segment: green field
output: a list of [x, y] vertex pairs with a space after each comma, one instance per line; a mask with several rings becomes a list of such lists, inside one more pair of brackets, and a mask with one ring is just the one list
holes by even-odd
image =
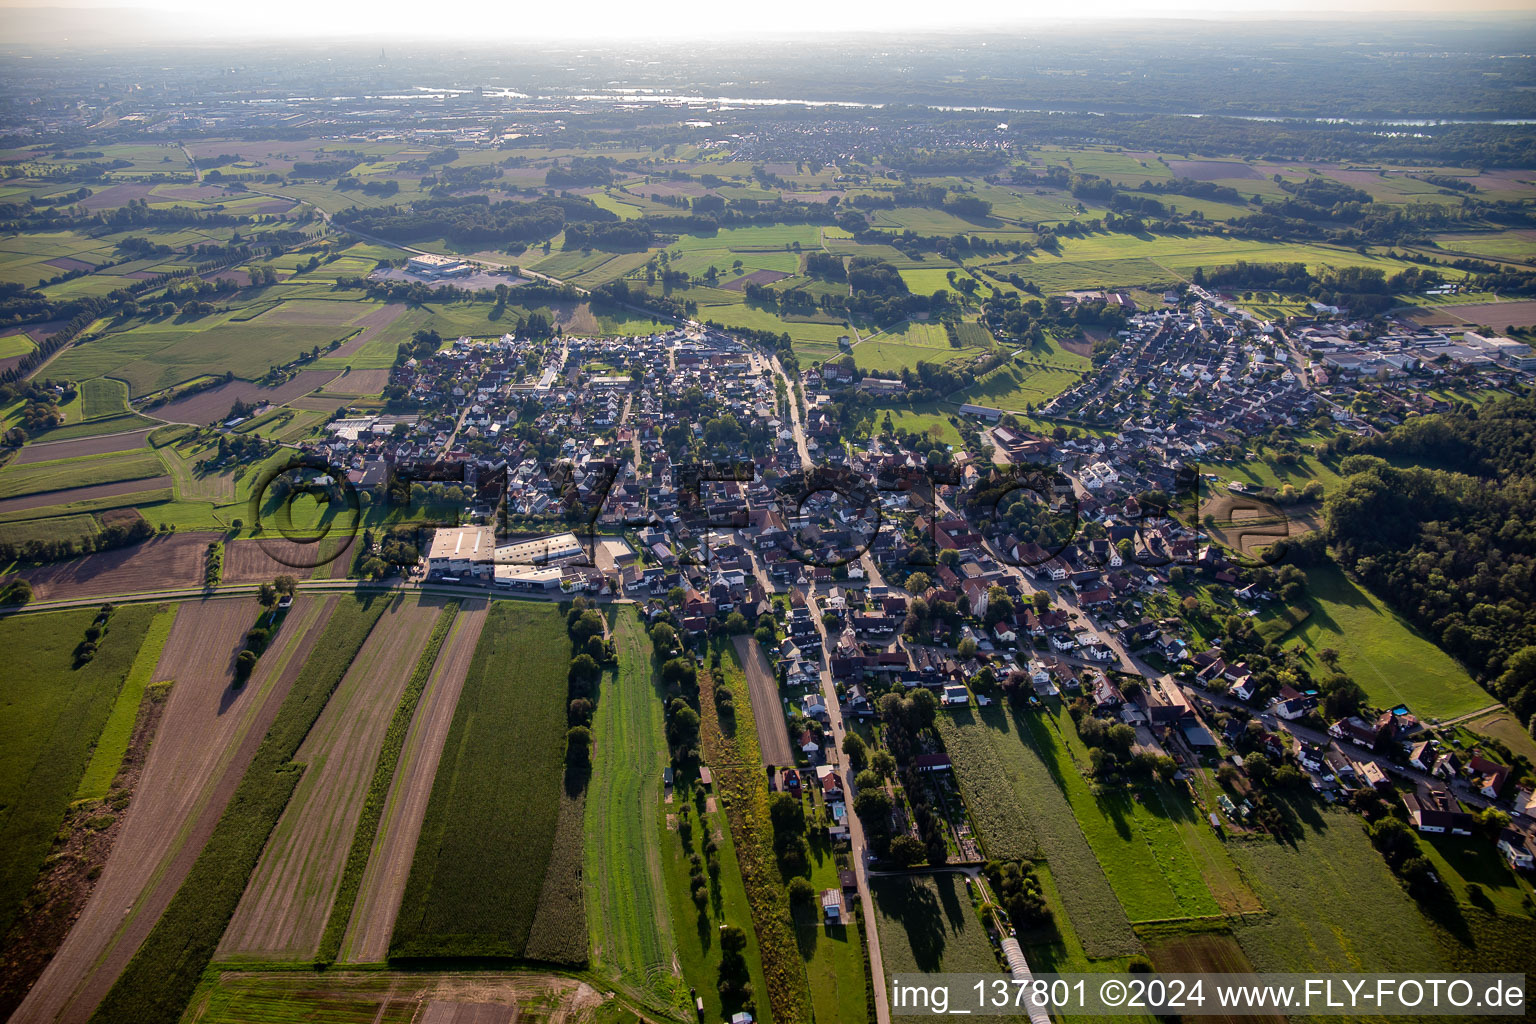
[[[283, 365], [318, 346], [322, 351], [334, 340], [343, 339], [357, 330], [342, 323], [326, 325], [291, 324], [279, 327], [263, 326], [261, 317], [247, 322], [235, 322], [232, 314], [215, 314], [198, 318], [178, 317], [137, 324], [133, 328], [74, 345], [50, 363], [50, 373], [81, 380], [108, 375], [125, 381], [136, 398], [203, 375], [228, 372], [245, 379], [258, 379], [275, 365]], [[336, 304], [339, 312], [348, 307]]]
[[36, 346], [26, 334], [16, 333], [0, 337], [0, 359], [7, 359], [25, 355], [35, 350]]
[[165, 474], [165, 469], [155, 452], [142, 450], [96, 456], [12, 466], [0, 471], [0, 499], [64, 489], [151, 478]]
[[93, 378], [82, 383], [80, 387], [81, 404], [83, 419], [88, 421], [104, 419], [129, 413], [127, 386], [121, 381], [105, 378]]
[[1283, 645], [1298, 639], [1314, 653], [1330, 647], [1340, 652], [1340, 668], [1360, 685], [1374, 705], [1388, 708], [1404, 702], [1419, 717], [1445, 719], [1493, 705], [1494, 699], [1476, 683], [1456, 661], [1418, 633], [1374, 595], [1352, 581], [1331, 561], [1326, 566], [1307, 568], [1309, 617], [1280, 640]]
[[1014, 360], [989, 373], [970, 389], [949, 397], [956, 402], [978, 404], [1025, 414], [1032, 407], [1038, 408], [1082, 379], [1080, 374], [1067, 369], [1048, 367], [1038, 363]]
[[152, 677], [162, 649], [169, 635], [176, 613], [172, 607], [160, 606], [147, 626], [142, 643], [113, 705], [112, 710], [96, 743], [92, 756], [74, 799], [105, 799], [127, 751], [146, 688], [154, 681]]
[[677, 947], [667, 903], [660, 845], [662, 772], [668, 761], [660, 684], [654, 680], [650, 643], [633, 608], [617, 608], [613, 630], [621, 661], [618, 670], [605, 676], [593, 725], [594, 765], [586, 803], [584, 878], [590, 940], [595, 967], [638, 995], [646, 995], [670, 1011], [687, 1008], [685, 992], [673, 965]]
[[[391, 957], [452, 956], [522, 957], [536, 937], [531, 934], [554, 851], [561, 807], [569, 647], [559, 607], [548, 603], [499, 601], [492, 604], [458, 704], [431, 795], [391, 945]], [[585, 946], [585, 919], [556, 922], [562, 929], [579, 929]]]
[[1424, 971], [1440, 966], [1442, 957], [1426, 920], [1368, 841], [1358, 817], [1341, 810], [1315, 810], [1308, 807], [1299, 840], [1291, 844], [1262, 839], [1230, 844], [1233, 856], [1271, 913], [1245, 917], [1234, 930], [1257, 971]]
[[90, 761], [93, 747], [112, 715], [112, 710], [156, 612], [152, 606], [126, 606], [115, 611], [93, 660], [75, 669], [73, 652], [96, 615], [96, 608], [53, 613], [17, 615], [0, 620], [0, 648], [9, 652], [10, 664], [0, 695], [0, 934], [5, 934], [15, 920]]
[[930, 876], [878, 877], [870, 880], [886, 975], [896, 977], [912, 973], [960, 972], [995, 973], [1002, 969], [973, 905], [963, 875], [939, 874]]

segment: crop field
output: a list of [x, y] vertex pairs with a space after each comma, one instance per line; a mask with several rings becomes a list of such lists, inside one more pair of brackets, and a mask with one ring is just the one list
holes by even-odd
[[248, 600], [212, 600], [182, 604], [155, 671], [154, 679], [172, 682], [170, 695], [127, 820], [98, 883], [77, 922], [19, 1011], [28, 1019], [52, 1019], [63, 1013], [82, 1021], [95, 1009], [149, 934], [194, 866], [320, 631], [304, 634], [330, 611], [327, 603], [304, 600], [291, 609], [285, 626], [243, 688], [233, 689], [234, 656], [255, 618], [256, 604]]
[[146, 427], [139, 430], [103, 436], [29, 443], [22, 448], [8, 465], [12, 467], [37, 463], [52, 462], [131, 451], [145, 447], [147, 438], [152, 428]]
[[323, 629], [311, 622], [282, 651], [274, 671], [282, 671], [278, 686], [285, 691], [236, 786], [228, 809], [220, 816], [179, 891], [100, 1005], [101, 1019], [146, 1019], [184, 1009], [212, 956], [267, 841], [300, 779], [288, 766], [389, 601], [377, 595], [350, 595], [325, 599]]
[[1307, 569], [1309, 617], [1281, 640], [1286, 643], [1299, 638], [1313, 654], [1330, 647], [1340, 652], [1340, 668], [1362, 687], [1373, 704], [1388, 708], [1404, 702], [1419, 717], [1445, 719], [1479, 710], [1493, 703], [1493, 698], [1473, 681], [1459, 663], [1420, 635], [1377, 597], [1356, 584], [1332, 563]]
[[469, 668], [488, 614], [484, 601], [465, 602], [456, 617], [432, 670], [409, 727], [386, 799], [340, 952], [345, 962], [376, 963], [385, 959], [442, 753]]
[[249, 381], [261, 377], [274, 365], [284, 364], [316, 347], [325, 348], [331, 341], [346, 338], [358, 329], [342, 325], [292, 326], [276, 331], [257, 322], [239, 323], [218, 315], [193, 319], [183, 317], [149, 323], [70, 347], [50, 363], [50, 373], [81, 379], [108, 375], [125, 381], [136, 398], [203, 375], [230, 372]]
[[14, 466], [0, 470], [0, 498], [12, 498], [121, 482], [146, 480], [164, 476], [165, 468], [155, 453], [147, 450], [136, 451]]
[[121, 767], [131, 739], [145, 691], [153, 680], [152, 676], [175, 619], [176, 611], [168, 606], [158, 606], [144, 629], [143, 640], [113, 704], [111, 712], [97, 740], [88, 765], [75, 796], [76, 800], [104, 799], [113, 781]]
[[[1013, 812], [1027, 820], [1039, 850], [1058, 880], [1065, 909], [1089, 956], [1107, 957], [1132, 954], [1140, 950], [1123, 905], [1086, 834], [1086, 826], [1079, 823], [1070, 783], [1053, 759], [1060, 747], [1040, 745], [1049, 734], [1036, 735], [1037, 727], [1030, 721], [998, 707], [979, 712], [955, 711], [950, 716], [956, 728], [977, 731], [991, 748], [1014, 795]], [[967, 788], [979, 773], [965, 765], [957, 768], [969, 806], [979, 806], [981, 797], [973, 797]], [[996, 827], [996, 813], [977, 820], [985, 842], [992, 843], [986, 830], [989, 823]], [[1028, 840], [1022, 830], [1001, 840], [1019, 846]], [[1074, 766], [1067, 772], [1086, 788]]]
[[1271, 913], [1261, 918], [1246, 917], [1234, 930], [1256, 971], [1421, 971], [1439, 967], [1442, 956], [1425, 918], [1371, 845], [1358, 818], [1342, 810], [1309, 812], [1300, 841], [1284, 844], [1266, 839], [1231, 843], [1232, 854]]
[[398, 598], [377, 622], [294, 759], [307, 768], [271, 836], [219, 946], [219, 957], [247, 956], [268, 959], [309, 959], [316, 953], [333, 902], [386, 729], [416, 661], [411, 655], [423, 647], [440, 610], [434, 602]]
[[123, 382], [107, 378], [96, 378], [83, 382], [80, 387], [82, 413], [84, 420], [96, 420], [129, 413], [127, 387]]
[[1080, 238], [1062, 238], [1059, 254], [1036, 252], [1028, 260], [1010, 265], [1012, 270], [1051, 292], [1080, 287], [1106, 287], [1171, 283], [1186, 279], [1197, 266], [1209, 270], [1243, 261], [1267, 263], [1300, 262], [1315, 270], [1320, 267], [1378, 267], [1390, 274], [1403, 268], [1403, 263], [1346, 249], [1310, 244], [1280, 244], [1214, 237], [1136, 236], [1121, 234], [1104, 234]]
[[0, 869], [0, 934], [5, 934], [23, 909], [22, 903], [91, 761], [93, 746], [111, 718], [112, 707], [128, 676], [155, 611], [151, 607], [125, 608], [114, 614], [94, 660], [75, 669], [73, 652], [96, 615], [95, 608], [53, 613], [10, 617], [0, 620], [0, 642], [10, 654], [6, 685], [0, 693]]
[[636, 993], [645, 994], [672, 1011], [686, 1002], [675, 966], [677, 945], [666, 897], [661, 848], [661, 776], [668, 760], [660, 683], [654, 679], [650, 642], [635, 611], [619, 607], [612, 628], [619, 655], [619, 668], [604, 682], [593, 725], [593, 769], [586, 802], [584, 879], [590, 944], [595, 968]]
[[36, 600], [50, 600], [65, 597], [96, 597], [154, 589], [170, 589], [200, 585], [203, 578], [203, 555], [210, 536], [179, 533], [154, 537], [138, 545], [32, 568], [16, 574], [32, 583]]
[[738, 661], [742, 664], [751, 696], [755, 728], [763, 764], [767, 766], [794, 766], [794, 759], [779, 697], [777, 680], [756, 637], [735, 637], [734, 646]]
[[[558, 607], [547, 603], [500, 601], [493, 604], [467, 676], [429, 802], [390, 949], [391, 957], [450, 956], [522, 957], [535, 937], [531, 933], [554, 850], [562, 790], [568, 645]], [[586, 926], [583, 919], [558, 921], [560, 927], [579, 930], [584, 947]]]
[[605, 1001], [604, 996], [581, 979], [530, 972], [455, 970], [450, 972], [332, 970], [321, 974], [287, 971], [221, 971], [202, 987], [182, 1020], [189, 1024], [282, 1024], [299, 1021], [350, 1024], [499, 1024], [512, 1021], [587, 1022]]

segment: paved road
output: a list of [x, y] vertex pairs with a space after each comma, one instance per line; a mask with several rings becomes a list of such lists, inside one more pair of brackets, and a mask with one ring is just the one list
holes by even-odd
[[[829, 666], [830, 640], [821, 622], [814, 587], [802, 587], [823, 647], [821, 680], [824, 702], [827, 706], [833, 740], [828, 762], [839, 768], [847, 798], [847, 809], [852, 857], [862, 909], [867, 926], [865, 932], [871, 968], [877, 1024], [891, 1024], [874, 901], [869, 885], [867, 844], [861, 823], [852, 809], [856, 791], [853, 779], [843, 766], [842, 744], [846, 729]], [[786, 384], [795, 441], [804, 467], [810, 464], [804, 429], [795, 398], [794, 387], [775, 357], [771, 362], [772, 368]], [[765, 589], [772, 591], [772, 583], [754, 558]]]

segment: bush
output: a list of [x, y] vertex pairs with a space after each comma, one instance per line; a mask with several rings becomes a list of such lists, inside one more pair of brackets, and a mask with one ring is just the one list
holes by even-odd
[[788, 893], [792, 902], [798, 905], [807, 905], [812, 903], [816, 896], [816, 889], [810, 881], [802, 877], [795, 877], [788, 883]]

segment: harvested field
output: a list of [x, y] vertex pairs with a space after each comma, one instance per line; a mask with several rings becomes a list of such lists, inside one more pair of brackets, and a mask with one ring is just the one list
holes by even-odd
[[298, 752], [296, 760], [306, 766], [302, 780], [274, 830], [220, 944], [217, 955], [307, 960], [317, 952], [377, 759], [383, 735], [439, 611], [439, 603], [412, 598], [394, 603], [377, 623]]
[[37, 600], [53, 600], [77, 597], [95, 597], [154, 589], [169, 589], [198, 586], [203, 582], [205, 549], [215, 535], [204, 533], [178, 533], [157, 536], [132, 547], [88, 555], [68, 561], [25, 570], [17, 575], [31, 582]]
[[738, 658], [743, 666], [747, 678], [760, 752], [765, 766], [793, 766], [795, 763], [774, 673], [755, 637], [739, 635], [734, 641]]
[[1443, 326], [1456, 327], [1483, 324], [1501, 332], [1508, 325], [1523, 327], [1536, 325], [1536, 300], [1514, 300], [1505, 302], [1453, 304], [1420, 307], [1408, 315], [1411, 319], [1424, 326]]
[[468, 669], [486, 619], [487, 607], [484, 601], [465, 601], [456, 618], [411, 725], [339, 957], [345, 962], [373, 963], [385, 960], [434, 780]]
[[71, 257], [58, 257], [44, 261], [44, 265], [67, 272], [80, 270], [89, 272], [95, 269], [95, 264]]
[[140, 479], [120, 481], [113, 483], [36, 493], [0, 501], [0, 513], [8, 513], [103, 498], [109, 498], [172, 487], [172, 477], [162, 475]]
[[394, 323], [407, 310], [404, 303], [391, 303], [355, 321], [353, 326], [361, 326], [363, 330], [346, 341], [329, 356], [333, 359], [344, 359], [356, 353], [380, 332]]
[[339, 374], [337, 370], [304, 370], [289, 381], [276, 387], [268, 388], [251, 381], [237, 380], [208, 389], [149, 410], [156, 417], [167, 421], [208, 425], [225, 419], [236, 400], [258, 405], [265, 403], [279, 405], [318, 389]]
[[379, 368], [354, 370], [330, 382], [324, 389], [323, 393], [348, 397], [378, 396], [389, 383], [390, 370]]
[[153, 677], [175, 682], [126, 822], [94, 893], [60, 949], [12, 1020], [86, 1022], [167, 906], [210, 835], [297, 675], [334, 601], [299, 598], [279, 637], [244, 688], [233, 690], [234, 655], [255, 618], [256, 605], [248, 600], [211, 600], [182, 605]]
[[741, 276], [721, 286], [724, 290], [739, 291], [744, 291], [748, 283], [760, 285], [769, 285], [793, 276], [787, 273], [771, 270], [756, 270]]
[[12, 464], [18, 465], [88, 456], [102, 455], [145, 447], [147, 437], [152, 427], [121, 433], [26, 445], [20, 452]]
[[305, 543], [276, 536], [268, 538], [227, 541], [225, 546], [223, 580], [228, 583], [246, 583], [268, 581], [281, 574], [309, 576], [319, 563], [334, 567], [337, 562], [341, 563], [340, 575], [344, 578], [351, 559], [350, 546], [337, 552], [335, 545], [324, 540], [318, 543]]
[[588, 984], [573, 978], [527, 972], [410, 972], [330, 970], [321, 975], [308, 972], [223, 972], [200, 993], [182, 1020], [190, 1024], [249, 1024], [253, 1021], [321, 1020], [334, 1024], [427, 1024], [502, 1024], [509, 1021], [547, 1021], [551, 1024], [573, 1024], [594, 1019], [593, 1014], [608, 1000]]
[[1263, 175], [1255, 168], [1245, 163], [1233, 161], [1207, 160], [1168, 160], [1168, 167], [1175, 177], [1188, 178], [1199, 181], [1211, 181], [1225, 179], [1262, 179]]

